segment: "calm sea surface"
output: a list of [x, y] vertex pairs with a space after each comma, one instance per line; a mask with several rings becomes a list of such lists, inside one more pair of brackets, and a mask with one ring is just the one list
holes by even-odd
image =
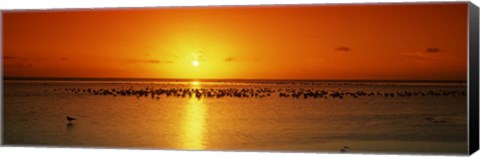
[[[128, 148], [204, 150], [267, 151], [289, 152], [293, 151], [322, 152], [367, 152], [467, 154], [467, 101], [465, 83], [445, 82], [368, 82], [278, 81], [121, 81], [52, 81], [4, 80], [3, 85], [3, 142], [8, 145], [33, 145], [52, 146]], [[76, 117], [77, 121], [67, 122], [66, 116]], [[317, 92], [317, 97], [303, 95], [309, 92]]]

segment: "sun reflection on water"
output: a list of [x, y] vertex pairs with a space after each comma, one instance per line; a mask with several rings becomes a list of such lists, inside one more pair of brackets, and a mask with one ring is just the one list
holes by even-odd
[[[182, 128], [183, 133], [182, 138], [182, 148], [190, 150], [203, 150], [205, 147], [204, 139], [205, 125], [205, 106], [201, 99], [192, 98], [187, 102], [185, 112], [183, 117]], [[193, 81], [191, 86], [194, 88], [198, 88], [201, 84], [197, 81]]]

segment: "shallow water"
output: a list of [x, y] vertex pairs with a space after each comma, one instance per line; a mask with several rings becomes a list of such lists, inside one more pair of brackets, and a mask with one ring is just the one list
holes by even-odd
[[[204, 150], [280, 151], [284, 152], [293, 151], [337, 152], [345, 146], [349, 147], [346, 152], [440, 153], [467, 154], [467, 101], [465, 95], [433, 96], [404, 96], [386, 97], [382, 95], [338, 98], [305, 98], [280, 97], [279, 92], [289, 89], [304, 89], [352, 92], [360, 91], [373, 92], [424, 91], [451, 91], [466, 92], [465, 83], [415, 82], [322, 82], [298, 81], [240, 81], [182, 82], [92, 81], [25, 81], [5, 80], [4, 85], [3, 113], [4, 145], [28, 145], [137, 148]], [[272, 89], [271, 96], [261, 97], [205, 97], [198, 99], [194, 97], [161, 96], [157, 97], [144, 96], [98, 95], [86, 92], [72, 92], [64, 89], [76, 88], [83, 89], [143, 89], [148, 88], [159, 89], [181, 88], [202, 89], [243, 89], [247, 88], [260, 89]], [[67, 123], [66, 115], [78, 118], [72, 123]]]

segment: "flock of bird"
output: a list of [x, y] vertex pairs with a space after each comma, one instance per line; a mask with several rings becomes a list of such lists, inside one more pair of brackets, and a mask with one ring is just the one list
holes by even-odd
[[[436, 97], [441, 96], [466, 96], [466, 91], [460, 91], [451, 90], [447, 91], [443, 90], [435, 91], [432, 90], [428, 91], [401, 91], [381, 92], [353, 91], [306, 89], [301, 88], [297, 89], [291, 89], [289, 88], [285, 89], [277, 88], [279, 89], [265, 88], [161, 88], [148, 87], [141, 89], [137, 89], [129, 88], [125, 89], [117, 88], [103, 88], [99, 89], [83, 88], [64, 88], [64, 91], [70, 92], [76, 94], [80, 94], [84, 93], [96, 95], [111, 96], [136, 96], [137, 98], [144, 97], [150, 97], [153, 99], [159, 99], [163, 96], [170, 97], [194, 97], [199, 99], [204, 98], [221, 98], [225, 97], [242, 98], [261, 98], [274, 96], [276, 95], [283, 98], [324, 99], [333, 98], [342, 99], [346, 97], [356, 98], [363, 97], [371, 97], [373, 96], [389, 98], [398, 97], [423, 97], [432, 96]], [[60, 90], [54, 89], [56, 91]]]

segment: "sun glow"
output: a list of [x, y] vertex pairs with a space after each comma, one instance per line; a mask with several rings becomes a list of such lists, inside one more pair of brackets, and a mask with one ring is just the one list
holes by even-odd
[[195, 61], [192, 62], [193, 66], [199, 66], [199, 62], [195, 60]]
[[201, 84], [200, 83], [199, 81], [193, 81], [192, 83], [191, 81], [192, 87], [197, 87]]

